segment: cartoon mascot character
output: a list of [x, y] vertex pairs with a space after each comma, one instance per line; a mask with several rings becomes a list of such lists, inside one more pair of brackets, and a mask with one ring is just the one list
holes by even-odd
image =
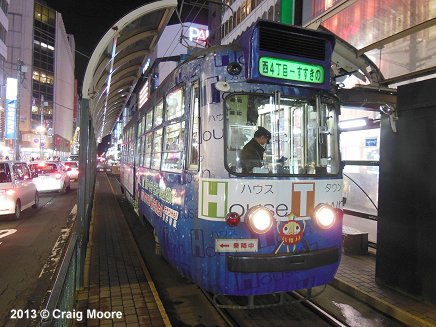
[[292, 213], [288, 215], [287, 220], [284, 224], [277, 223], [277, 230], [279, 234], [282, 241], [274, 253], [277, 254], [281, 247], [285, 244], [288, 254], [290, 251], [290, 246], [293, 246], [292, 252], [294, 252], [296, 248], [296, 244], [302, 240], [304, 232], [306, 226], [305, 221], [301, 222], [296, 220], [297, 217]]

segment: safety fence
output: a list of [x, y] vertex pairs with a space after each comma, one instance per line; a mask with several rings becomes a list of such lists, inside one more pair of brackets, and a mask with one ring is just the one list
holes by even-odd
[[50, 295], [44, 309], [41, 310], [39, 326], [43, 327], [52, 326], [70, 326], [72, 320], [60, 315], [56, 315], [57, 312], [73, 312], [76, 304], [78, 291], [84, 288], [84, 277], [86, 250], [89, 238], [89, 233], [95, 188], [96, 170], [97, 144], [89, 112], [88, 100], [82, 100], [80, 114], [80, 140], [79, 163], [80, 171], [77, 196], [77, 214], [70, 239], [61, 261]]

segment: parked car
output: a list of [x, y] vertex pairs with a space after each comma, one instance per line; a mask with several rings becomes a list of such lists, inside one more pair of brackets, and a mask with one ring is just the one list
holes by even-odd
[[26, 163], [25, 162], [11, 161], [0, 161], [0, 215], [10, 215], [17, 219], [19, 219], [21, 215], [21, 211], [30, 207], [38, 208], [39, 203], [39, 195], [36, 187], [32, 179], [32, 175]]
[[76, 161], [65, 161], [62, 163], [67, 169], [67, 174], [70, 178], [70, 180], [78, 180], [79, 173], [79, 169], [78, 162]]
[[38, 176], [33, 178], [33, 182], [34, 182], [38, 191], [41, 192], [57, 191], [63, 193], [65, 193], [70, 190], [70, 178], [67, 173], [68, 168], [64, 167], [61, 162], [54, 162], [47, 161], [45, 162], [31, 162], [29, 166], [32, 172]]

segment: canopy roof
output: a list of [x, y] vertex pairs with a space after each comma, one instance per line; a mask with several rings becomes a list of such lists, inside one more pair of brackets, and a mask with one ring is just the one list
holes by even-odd
[[156, 44], [160, 35], [170, 19], [177, 5], [177, 0], [163, 0], [144, 5], [124, 16], [109, 29], [98, 44], [92, 55], [87, 67], [82, 88], [82, 99], [89, 99], [89, 106], [95, 133], [98, 140], [111, 133], [118, 117], [125, 105], [142, 73], [143, 66]]
[[395, 86], [405, 82], [409, 82], [414, 79], [427, 78], [436, 73], [436, 1], [432, 0], [335, 0], [328, 1], [315, 0], [307, 8], [304, 26], [316, 29], [320, 25], [332, 32], [355, 48], [357, 57], [365, 54], [380, 70], [384, 80], [379, 82], [385, 86]]

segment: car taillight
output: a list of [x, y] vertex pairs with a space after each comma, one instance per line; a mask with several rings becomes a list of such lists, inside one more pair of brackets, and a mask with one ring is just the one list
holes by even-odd
[[56, 179], [61, 179], [62, 175], [59, 173], [56, 174]]

